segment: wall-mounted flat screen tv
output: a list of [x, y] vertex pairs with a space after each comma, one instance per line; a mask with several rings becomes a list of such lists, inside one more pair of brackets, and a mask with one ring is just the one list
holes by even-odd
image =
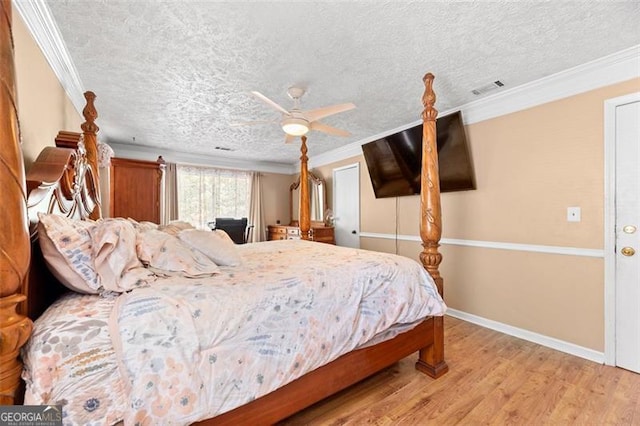
[[[422, 137], [423, 125], [416, 126], [363, 145], [363, 152], [376, 198], [392, 197], [419, 194], [421, 183]], [[475, 178], [472, 162], [460, 111], [436, 119], [439, 172], [441, 192], [462, 191], [476, 189]]]

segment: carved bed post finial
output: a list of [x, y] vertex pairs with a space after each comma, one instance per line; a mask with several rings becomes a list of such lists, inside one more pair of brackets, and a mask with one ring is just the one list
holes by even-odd
[[308, 169], [308, 162], [306, 141], [307, 141], [306, 135], [301, 137], [302, 142], [301, 147], [301, 155], [300, 159], [301, 161], [300, 184], [300, 198], [299, 203], [300, 209], [299, 226], [302, 239], [307, 240], [311, 239], [310, 234], [310, 203], [309, 192]]
[[18, 358], [20, 348], [24, 345], [32, 329], [32, 321], [16, 312], [17, 305], [26, 299], [20, 292], [27, 278], [31, 252], [26, 201], [26, 189], [24, 165], [19, 139], [16, 89], [15, 84], [14, 51], [12, 36], [11, 7], [11, 0], [0, 0], [0, 187], [2, 191], [3, 211], [0, 223], [0, 405], [13, 404], [20, 381], [22, 366]]
[[[95, 124], [95, 121], [98, 116], [94, 103], [96, 96], [93, 92], [89, 91], [84, 93], [86, 101], [86, 105], [82, 112], [86, 121], [81, 126], [83, 132], [87, 161], [93, 171], [95, 178], [99, 183], [98, 147], [97, 149], [97, 132], [99, 131], [99, 127]], [[101, 203], [99, 202], [95, 207], [93, 211], [89, 217], [94, 220], [101, 218]], [[99, 195], [98, 200], [100, 200], [100, 193]], [[99, 191], [99, 184], [97, 188]]]
[[434, 78], [433, 74], [429, 73], [424, 76], [425, 90], [422, 100], [425, 108], [422, 115], [423, 119], [422, 173], [421, 180], [421, 201], [422, 209], [421, 213], [420, 232], [423, 248], [420, 258], [423, 265], [435, 280], [439, 291], [442, 295], [442, 279], [438, 269], [443, 257], [438, 250], [441, 233], [441, 211], [437, 145], [436, 134], [436, 119], [438, 112], [434, 107], [436, 96], [432, 87]]

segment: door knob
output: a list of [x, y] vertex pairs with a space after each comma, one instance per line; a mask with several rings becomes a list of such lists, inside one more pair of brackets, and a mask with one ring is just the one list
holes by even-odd
[[621, 253], [625, 256], [627, 256], [629, 257], [634, 255], [635, 254], [635, 250], [631, 247], [624, 247], [621, 249]]

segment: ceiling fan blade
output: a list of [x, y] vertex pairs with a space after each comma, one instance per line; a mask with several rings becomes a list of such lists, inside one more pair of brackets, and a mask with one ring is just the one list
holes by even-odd
[[356, 107], [353, 103], [345, 103], [316, 109], [302, 112], [305, 116], [310, 122], [314, 121], [339, 113], [353, 109]]
[[327, 125], [318, 121], [315, 121], [310, 124], [311, 129], [323, 132], [329, 134], [339, 136], [350, 136], [351, 134], [350, 132]]
[[285, 134], [285, 144], [288, 144], [294, 142], [296, 138], [295, 136], [287, 134]]
[[289, 111], [288, 111], [282, 107], [259, 92], [255, 91], [250, 91], [253, 95], [272, 107], [277, 110], [285, 114], [289, 114]]

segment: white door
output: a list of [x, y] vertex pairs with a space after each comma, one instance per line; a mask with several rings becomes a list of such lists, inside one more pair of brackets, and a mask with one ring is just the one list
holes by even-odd
[[616, 106], [615, 123], [615, 162], [615, 207], [616, 211], [615, 216], [616, 249], [615, 260], [615, 296], [616, 304], [615, 325], [616, 365], [640, 373], [640, 101]]
[[360, 214], [359, 210], [360, 204], [359, 167], [359, 163], [339, 168], [333, 170], [333, 201], [335, 236], [336, 244], [340, 246], [360, 248], [360, 239], [359, 235], [360, 229]]

